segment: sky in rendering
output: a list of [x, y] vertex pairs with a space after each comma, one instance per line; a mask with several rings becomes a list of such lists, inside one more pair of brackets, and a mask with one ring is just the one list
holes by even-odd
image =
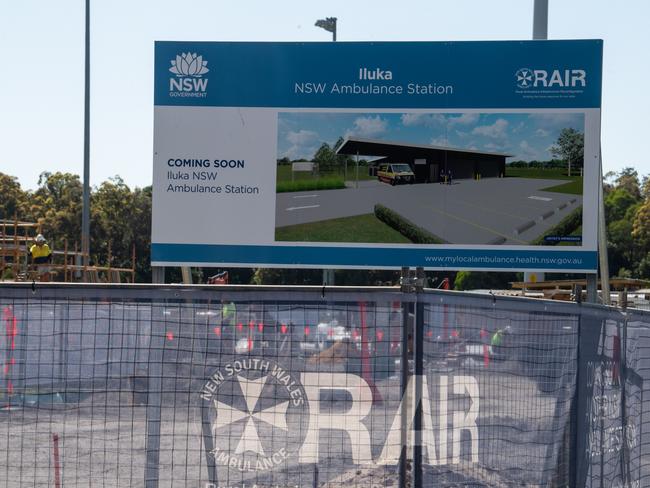
[[432, 145], [510, 154], [508, 161], [521, 160], [530, 161], [551, 159], [550, 147], [554, 144], [563, 128], [572, 128], [584, 133], [584, 115], [574, 113], [448, 113], [303, 113], [280, 113], [278, 123], [278, 153], [280, 158], [305, 159], [311, 160], [315, 152], [324, 142], [333, 147], [339, 137], [354, 137], [426, 145]]

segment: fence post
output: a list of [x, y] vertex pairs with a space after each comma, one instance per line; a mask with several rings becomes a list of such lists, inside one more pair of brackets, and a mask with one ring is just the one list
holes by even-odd
[[423, 484], [422, 467], [422, 418], [423, 378], [424, 370], [423, 366], [424, 348], [424, 304], [419, 298], [419, 292], [423, 291], [424, 279], [424, 271], [420, 266], [416, 271], [416, 281], [415, 288], [416, 294], [414, 336], [414, 354], [415, 394], [414, 435], [413, 468], [413, 488], [422, 488]]
[[[422, 488], [422, 455], [421, 438], [422, 418], [423, 360], [423, 305], [418, 302], [418, 292], [423, 290], [425, 276], [423, 268], [416, 268], [415, 273], [407, 267], [403, 267], [400, 281], [402, 294], [415, 294], [415, 320], [411, 324], [410, 315], [412, 308], [410, 303], [402, 301], [403, 318], [402, 339], [401, 347], [402, 351], [401, 358], [402, 369], [401, 374], [401, 437], [401, 453], [399, 467], [399, 488], [406, 488], [409, 484], [407, 478], [408, 450], [408, 418], [410, 411], [410, 398], [406, 395], [408, 382], [410, 378], [409, 359], [412, 353], [414, 358], [414, 380], [415, 384], [413, 430], [414, 442], [412, 472], [413, 488]], [[410, 344], [413, 350], [408, 349]]]
[[[400, 384], [401, 403], [400, 416], [400, 454], [398, 470], [399, 476], [399, 488], [407, 488], [407, 432], [408, 400], [406, 393], [409, 377], [409, 335], [408, 331], [409, 327], [409, 303], [402, 300], [402, 323], [401, 346], [401, 356], [400, 361], [401, 365]], [[401, 276], [400, 280], [402, 294], [410, 293], [411, 289], [411, 270], [407, 267], [403, 267], [401, 271]]]
[[[579, 487], [578, 466], [578, 458], [579, 435], [585, 435], [578, 426], [582, 424], [582, 405], [579, 405], [582, 388], [582, 383], [585, 379], [583, 374], [581, 374], [581, 359], [582, 327], [583, 318], [582, 307], [580, 307], [578, 314], [577, 337], [576, 364], [576, 376], [575, 391], [570, 404], [570, 423], [569, 468], [569, 480], [573, 488]], [[576, 300], [579, 306], [582, 302], [582, 290], [579, 284], [576, 288]]]
[[628, 315], [627, 310], [628, 302], [626, 290], [619, 293], [620, 298], [619, 302], [622, 308], [623, 316], [621, 331], [619, 337], [620, 357], [619, 355], [620, 392], [620, 408], [622, 441], [622, 448], [620, 452], [621, 475], [624, 486], [631, 481], [629, 444], [628, 437], [626, 385], [628, 379], [627, 362], [627, 329]]
[[152, 328], [150, 339], [150, 351], [148, 361], [148, 391], [146, 413], [146, 423], [147, 427], [145, 448], [146, 454], [145, 477], [145, 488], [158, 488], [159, 476], [160, 439], [163, 371], [163, 357], [165, 342], [165, 332], [162, 325], [162, 313], [157, 313], [164, 305], [153, 303], [151, 316]]

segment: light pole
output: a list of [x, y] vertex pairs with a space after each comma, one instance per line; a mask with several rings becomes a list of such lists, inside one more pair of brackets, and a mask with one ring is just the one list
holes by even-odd
[[328, 17], [324, 19], [320, 19], [316, 21], [315, 26], [322, 28], [327, 31], [332, 33], [333, 37], [332, 40], [335, 41], [337, 40], [337, 17]]
[[[337, 41], [337, 35], [336, 33], [337, 29], [337, 17], [328, 17], [324, 19], [320, 19], [315, 22], [315, 26], [322, 28], [327, 31], [332, 33], [332, 41]], [[334, 285], [335, 283], [334, 273], [334, 269], [323, 269], [323, 284]], [[347, 159], [345, 165], [346, 163], [345, 171], [347, 175]], [[358, 178], [358, 169], [357, 171], [357, 180]]]
[[90, 106], [90, 4], [90, 0], [86, 0], [85, 4], [86, 8], [85, 17], [85, 88], [84, 111], [84, 159], [83, 182], [82, 226], [82, 257], [84, 266], [89, 266], [90, 238], [90, 213], [89, 202], [90, 196], [89, 175], [90, 171], [89, 150], [89, 144], [90, 132], [89, 128]]
[[548, 0], [535, 0], [534, 5], [533, 32], [533, 39], [535, 40], [540, 39], [545, 41], [548, 37]]

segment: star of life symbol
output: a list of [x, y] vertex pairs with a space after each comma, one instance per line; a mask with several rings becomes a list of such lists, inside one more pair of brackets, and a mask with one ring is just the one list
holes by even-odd
[[217, 463], [241, 471], [269, 470], [282, 463], [302, 445], [306, 434], [309, 408], [304, 388], [298, 379], [293, 377], [284, 367], [270, 360], [261, 358], [241, 358], [225, 364], [215, 371], [204, 384], [200, 396], [203, 401], [203, 422], [209, 422], [211, 437], [208, 449]]
[[532, 86], [533, 76], [533, 71], [528, 68], [521, 68], [515, 73], [517, 86], [520, 88], [528, 88]]
[[286, 420], [287, 411], [289, 406], [289, 400], [285, 401], [259, 411], [255, 410], [262, 391], [267, 381], [268, 375], [252, 380], [238, 376], [237, 378], [246, 403], [246, 412], [214, 399], [214, 407], [218, 413], [213, 427], [213, 431], [230, 425], [241, 420], [246, 419], [245, 427], [234, 452], [236, 454], [243, 454], [247, 451], [251, 451], [262, 456], [267, 456], [261, 442], [253, 418], [277, 428], [288, 431]]

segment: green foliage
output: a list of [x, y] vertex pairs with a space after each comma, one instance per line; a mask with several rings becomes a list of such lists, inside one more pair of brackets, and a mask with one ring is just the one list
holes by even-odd
[[15, 216], [24, 214], [24, 206], [26, 202], [25, 195], [19, 183], [16, 178], [2, 173], [0, 173], [0, 219], [13, 220]]
[[628, 208], [639, 202], [640, 198], [640, 193], [638, 197], [630, 193], [627, 188], [617, 187], [606, 195], [604, 203], [605, 205], [605, 214], [608, 222], [616, 221], [623, 218]]
[[426, 230], [416, 225], [398, 213], [382, 205], [378, 204], [374, 208], [374, 212], [378, 219], [384, 222], [404, 236], [412, 242], [418, 244], [443, 244], [445, 241]]
[[634, 217], [632, 235], [639, 247], [645, 250], [650, 250], [650, 197], [646, 197], [645, 201], [639, 207]]
[[91, 199], [91, 251], [97, 263], [107, 263], [109, 258], [109, 243], [110, 247], [111, 266], [131, 268], [133, 245], [136, 251], [136, 270], [139, 278], [150, 281], [151, 196], [151, 186], [141, 189], [137, 188], [132, 191], [118, 176], [102, 183], [93, 193]]
[[634, 168], [626, 167], [618, 173], [615, 182], [617, 189], [624, 189], [638, 201], [642, 199], [642, 195], [639, 180], [638, 173]]
[[[346, 178], [353, 181], [357, 178], [355, 163], [349, 163], [346, 176], [345, 166], [335, 168], [328, 172], [324, 172], [319, 170], [319, 174], [313, 174], [309, 172], [292, 172], [292, 165], [278, 165], [276, 173], [276, 183], [281, 186], [280, 183], [295, 181], [306, 180], [312, 181], [322, 179], [330, 179], [337, 178], [343, 180]], [[364, 162], [360, 160], [358, 176], [359, 180], [377, 179], [375, 177], [368, 174], [367, 166], [361, 166]]]
[[555, 245], [558, 243], [552, 242], [547, 242], [543, 239], [546, 235], [551, 236], [567, 236], [572, 235], [576, 229], [582, 225], [582, 207], [579, 207], [572, 212], [556, 225], [550, 229], [541, 236], [531, 242], [530, 245]]
[[552, 167], [548, 168], [544, 167], [523, 167], [507, 165], [506, 168], [506, 177], [538, 178], [545, 179], [574, 180], [582, 179], [580, 177], [575, 175], [568, 177], [566, 168], [562, 168]]
[[[133, 245], [136, 251], [136, 281], [151, 281], [150, 256], [151, 220], [151, 187], [131, 190], [118, 176], [91, 190], [91, 252], [90, 261], [99, 265], [108, 265], [108, 248], [110, 242], [112, 267], [131, 268]], [[40, 175], [37, 191], [22, 191], [14, 178], [0, 173], [0, 190], [7, 189], [0, 194], [0, 210], [10, 213], [16, 207], [18, 219], [42, 223], [42, 232], [55, 250], [62, 250], [67, 240], [68, 250], [80, 249], [82, 200], [83, 190], [82, 183], [77, 175], [58, 172], [53, 173], [45, 172]]]
[[337, 156], [334, 150], [327, 143], [323, 143], [314, 155], [313, 160], [319, 164], [319, 168], [324, 171], [328, 171], [335, 167], [337, 162]]
[[487, 272], [465, 271], [459, 271], [456, 275], [454, 282], [454, 290], [493, 289], [506, 289], [510, 288], [509, 283], [515, 281], [519, 281], [518, 273], [499, 273]]
[[541, 189], [545, 191], [553, 192], [569, 194], [582, 195], [583, 193], [583, 181], [582, 177], [579, 177], [570, 182]]
[[[312, 269], [260, 269], [255, 270], [251, 283], [259, 285], [322, 285], [323, 281], [323, 271]], [[387, 286], [399, 284], [399, 271], [385, 270], [335, 270], [335, 276], [334, 281], [337, 286], [370, 286], [385, 285]]]
[[650, 277], [650, 251], [639, 261], [637, 275], [646, 279]]
[[252, 284], [261, 285], [283, 285], [287, 284], [302, 285], [318, 285], [322, 284], [322, 270], [308, 269], [277, 269], [259, 268], [255, 270], [252, 279]]
[[513, 168], [538, 169], [553, 169], [560, 168], [564, 169], [566, 165], [562, 160], [556, 159], [544, 161], [540, 161], [534, 160], [529, 162], [521, 160], [513, 161], [506, 164], [506, 169]]
[[39, 178], [39, 188], [32, 194], [28, 196], [28, 208], [25, 216], [26, 220], [42, 222], [42, 232], [56, 245], [62, 246], [64, 239], [68, 239], [70, 244], [80, 239], [83, 186], [78, 176], [68, 173], [55, 173], [43, 172]]
[[313, 161], [318, 163], [321, 172], [340, 172], [340, 168], [344, 167], [346, 163], [350, 165], [354, 164], [354, 159], [347, 155], [337, 154], [336, 150], [341, 146], [344, 141], [343, 137], [340, 137], [332, 147], [326, 142], [322, 143], [322, 144], [313, 156]]
[[290, 192], [334, 189], [341, 189], [346, 187], [342, 177], [326, 177], [328, 178], [311, 179], [307, 180], [285, 181], [279, 181], [277, 184], [277, 193]]
[[584, 161], [584, 134], [572, 128], [563, 128], [556, 142], [550, 149], [551, 154], [556, 157], [563, 159], [568, 164], [568, 174], [571, 175], [572, 173], [571, 169], [583, 167]]

